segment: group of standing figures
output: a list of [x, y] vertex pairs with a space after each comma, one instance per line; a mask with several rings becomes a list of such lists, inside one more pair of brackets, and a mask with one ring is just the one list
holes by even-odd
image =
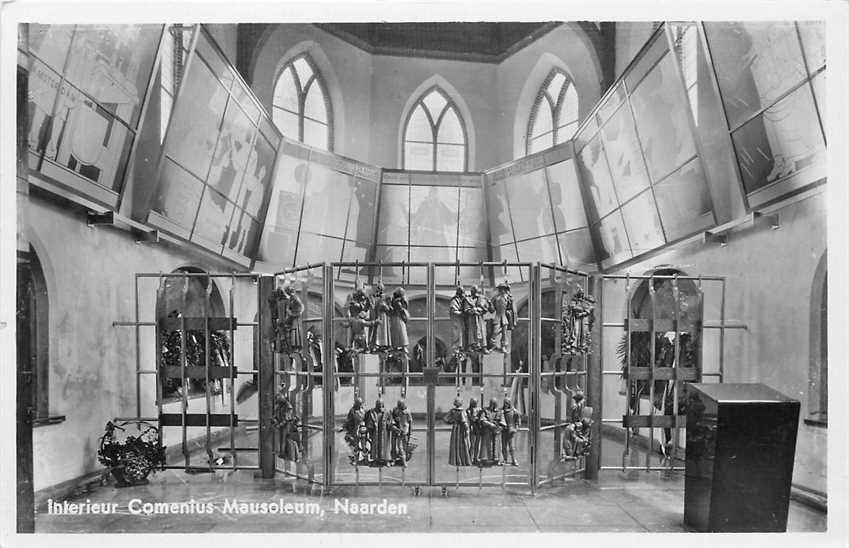
[[398, 401], [396, 407], [390, 411], [385, 409], [383, 401], [378, 399], [372, 409], [366, 410], [361, 397], [356, 397], [353, 406], [349, 411], [342, 429], [345, 434], [345, 440], [351, 449], [350, 464], [373, 467], [396, 466], [405, 467], [411, 458], [416, 445], [412, 436], [413, 416], [402, 399]]
[[449, 464], [455, 466], [498, 466], [508, 463], [514, 466], [518, 465], [515, 457], [514, 438], [520, 426], [521, 417], [509, 398], [505, 398], [500, 408], [495, 398], [491, 399], [487, 407], [479, 409], [475, 398], [470, 399], [469, 406], [464, 410], [462, 400], [458, 397], [454, 402], [454, 407], [445, 415], [444, 421], [452, 425], [449, 443]]
[[515, 313], [509, 283], [505, 281], [496, 286], [495, 294], [490, 297], [485, 296], [478, 286], [472, 286], [468, 291], [461, 286], [457, 287], [455, 294], [450, 301], [449, 310], [452, 323], [453, 339], [453, 348], [455, 353], [476, 352], [487, 353], [493, 350], [504, 353], [509, 352], [510, 334], [516, 324]]
[[275, 352], [288, 354], [299, 352], [303, 346], [303, 335], [301, 331], [301, 318], [304, 312], [304, 304], [297, 295], [293, 285], [289, 285], [284, 288], [278, 288], [274, 290], [269, 298], [269, 303], [274, 334], [273, 347]]
[[348, 349], [357, 352], [378, 352], [392, 350], [408, 354], [409, 341], [407, 331], [407, 323], [409, 319], [408, 304], [405, 290], [399, 286], [390, 296], [384, 293], [385, 289], [383, 282], [377, 282], [372, 290], [371, 295], [367, 295], [363, 287], [357, 287], [347, 300], [346, 309], [347, 316], [343, 324], [348, 330]]

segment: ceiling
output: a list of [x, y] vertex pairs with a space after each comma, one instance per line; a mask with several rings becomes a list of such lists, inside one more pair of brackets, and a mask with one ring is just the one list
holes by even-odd
[[419, 22], [415, 23], [323, 23], [316, 26], [368, 52], [376, 54], [455, 59], [483, 62], [499, 62], [512, 53], [543, 35], [557, 26], [558, 22]]

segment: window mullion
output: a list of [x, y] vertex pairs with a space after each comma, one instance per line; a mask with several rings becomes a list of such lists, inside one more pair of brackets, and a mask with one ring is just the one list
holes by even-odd
[[305, 117], [304, 115], [306, 95], [305, 93], [299, 93], [298, 101], [299, 101], [298, 123], [299, 125], [299, 141], [303, 143], [305, 140], [305, 131], [304, 127], [305, 125], [304, 121]]

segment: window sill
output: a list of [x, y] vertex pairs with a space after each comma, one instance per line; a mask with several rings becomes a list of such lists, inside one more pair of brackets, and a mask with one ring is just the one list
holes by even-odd
[[33, 419], [33, 428], [43, 427], [64, 422], [66, 420], [66, 416], [62, 415], [57, 415], [55, 416], [50, 416]]
[[828, 424], [827, 419], [815, 419], [807, 418], [803, 420], [804, 424], [816, 427], [827, 428]]

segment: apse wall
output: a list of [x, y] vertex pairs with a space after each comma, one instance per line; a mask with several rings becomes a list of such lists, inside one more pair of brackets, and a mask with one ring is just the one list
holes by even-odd
[[[334, 138], [334, 152], [381, 167], [401, 168], [400, 144], [403, 119], [412, 102], [431, 85], [439, 84], [458, 105], [472, 136], [469, 171], [482, 171], [524, 155], [524, 137], [532, 104], [543, 80], [554, 66], [564, 68], [575, 82], [582, 114], [588, 112], [600, 97], [601, 69], [595, 51], [585, 32], [573, 23], [565, 23], [498, 63], [490, 63], [370, 54], [310, 24], [275, 24], [259, 41], [251, 74], [252, 89], [270, 112], [274, 81], [284, 62], [294, 54], [308, 50], [322, 70], [327, 72], [334, 112], [343, 111], [341, 118], [336, 117], [338, 131]], [[521, 147], [514, 142], [520, 133]]]

